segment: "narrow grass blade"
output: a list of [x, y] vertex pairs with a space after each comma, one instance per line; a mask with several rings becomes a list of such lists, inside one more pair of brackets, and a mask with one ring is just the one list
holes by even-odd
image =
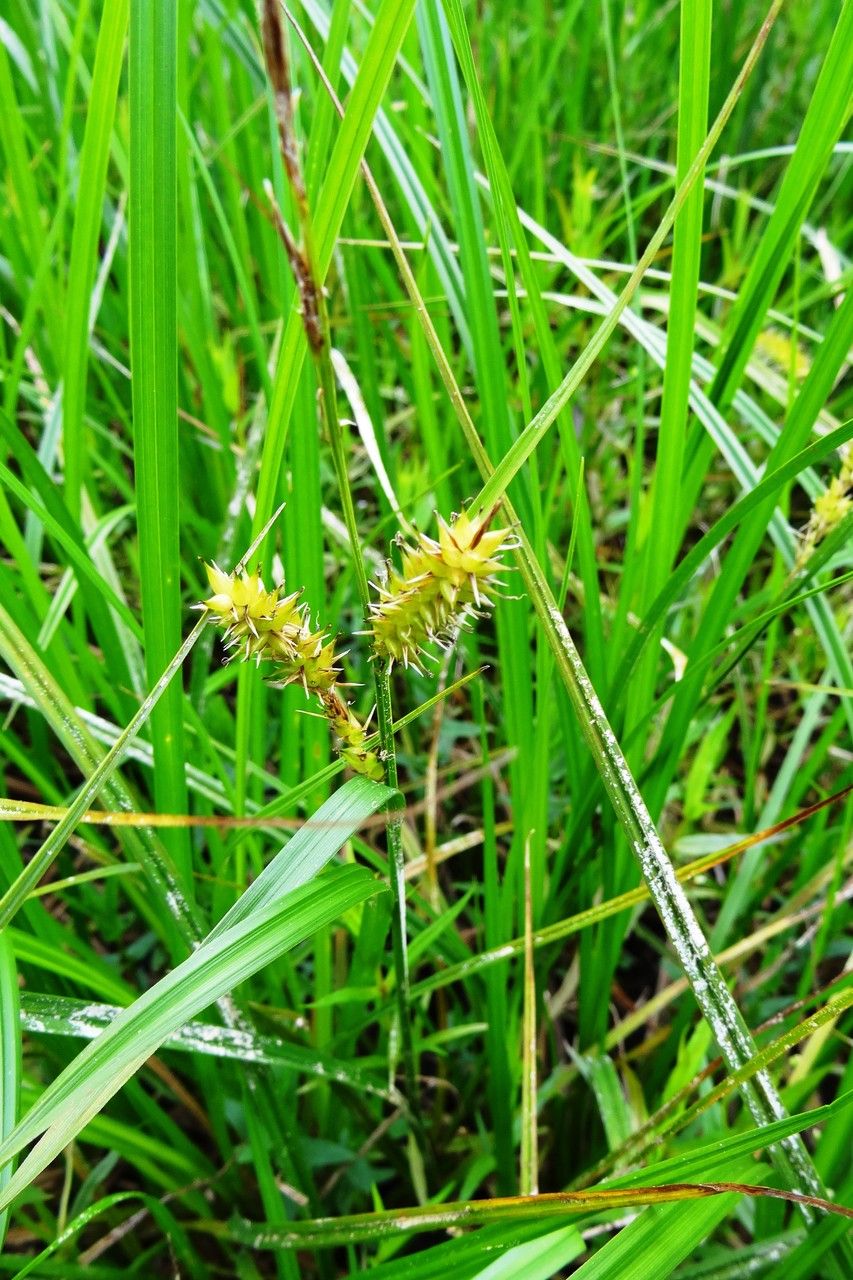
[[676, 1202], [705, 1200], [711, 1197], [741, 1195], [781, 1200], [809, 1206], [853, 1220], [853, 1210], [818, 1197], [808, 1197], [766, 1186], [752, 1185], [744, 1180], [761, 1173], [761, 1167], [750, 1162], [734, 1172], [744, 1181], [664, 1184], [624, 1190], [598, 1189], [584, 1193], [546, 1193], [530, 1197], [513, 1197], [393, 1210], [314, 1221], [293, 1222], [283, 1231], [269, 1230], [255, 1224], [236, 1225], [227, 1232], [216, 1232], [250, 1244], [256, 1249], [319, 1247], [355, 1244], [380, 1237], [499, 1222], [566, 1218], [600, 1211], [649, 1205], [660, 1206]]
[[63, 381], [63, 438], [66, 504], [73, 517], [79, 520], [81, 505], [81, 491], [86, 478], [85, 414], [91, 296], [94, 279], [110, 145], [128, 21], [128, 0], [118, 0], [103, 9], [99, 32], [80, 167], [68, 273], [68, 296]]
[[[13, 948], [7, 931], [0, 931], [0, 1140], [5, 1140], [13, 1130], [17, 1122], [22, 1068], [18, 980]], [[5, 1239], [9, 1210], [3, 1210], [0, 1214], [0, 1247]], [[0, 1170], [0, 1192], [9, 1183], [13, 1171], [10, 1165]]]
[[536, 1195], [538, 1191], [538, 1118], [536, 1004], [536, 988], [533, 958], [532, 900], [530, 876], [530, 835], [525, 844], [524, 873], [525, 932], [524, 937], [524, 983], [522, 1037], [521, 1163], [519, 1184], [522, 1195]]
[[[130, 124], [130, 199], [129, 206], [130, 328], [135, 468], [146, 672], [152, 686], [180, 644], [181, 606], [180, 559], [180, 509], [177, 397], [177, 233], [176, 132], [177, 6], [131, 0], [129, 59]], [[152, 739], [155, 756], [154, 792], [159, 809], [186, 812], [185, 757], [181, 687], [172, 683], [152, 717]], [[191, 854], [186, 832], [175, 831], [166, 838], [187, 892], [191, 890]]]
[[[371, 1075], [356, 1064], [338, 1059], [310, 1047], [259, 1034], [250, 1037], [243, 1031], [206, 1022], [189, 1021], [163, 1041], [162, 1049], [229, 1060], [239, 1063], [292, 1070], [300, 1074], [379, 1096], [398, 1106], [401, 1100], [395, 1090], [382, 1087], [378, 1075]], [[78, 1039], [94, 1040], [108, 1028], [123, 1011], [123, 1006], [89, 1002], [62, 996], [26, 993], [21, 1003], [20, 1022], [22, 1030], [39, 1035], [71, 1036]]]
[[364, 820], [389, 804], [397, 794], [390, 788], [363, 777], [353, 777], [337, 790], [296, 833], [276, 857], [269, 863], [235, 904], [209, 933], [204, 946], [224, 932], [242, 923], [253, 913], [262, 909], [315, 876], [335, 853], [343, 842], [359, 829]]
[[[646, 539], [644, 596], [647, 600], [660, 589], [676, 552], [678, 530], [671, 518], [670, 496], [677, 491], [681, 478], [686, 435], [702, 240], [704, 197], [703, 174], [701, 170], [674, 224], [666, 361], [655, 467]], [[706, 133], [710, 71], [712, 6], [710, 0], [699, 3], [682, 2], [681, 9], [676, 185], [682, 184], [693, 156], [699, 151]]]

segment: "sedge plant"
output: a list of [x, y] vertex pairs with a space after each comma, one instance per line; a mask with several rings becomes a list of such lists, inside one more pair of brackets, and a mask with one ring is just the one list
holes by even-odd
[[850, 867], [853, 857], [851, 599], [849, 88], [853, 75], [853, 3], [800, 7], [774, 0], [472, 5], [461, 0], [208, 0], [6, 1], [0, 26], [0, 1220], [3, 1272], [24, 1275], [274, 1275], [290, 1280], [536, 1277], [844, 1279], [851, 1273]]
[[[461, 512], [448, 522], [439, 516], [437, 539], [419, 533], [412, 546], [402, 545], [400, 568], [389, 565], [371, 600], [348, 477], [345, 436], [338, 412], [328, 315], [315, 255], [312, 219], [295, 130], [289, 53], [277, 0], [263, 0], [262, 41], [283, 164], [299, 226], [299, 238], [290, 229], [269, 183], [264, 184], [274, 222], [294, 273], [307, 345], [317, 372], [321, 416], [331, 444], [354, 570], [371, 642], [381, 749], [378, 754], [364, 745], [369, 731], [343, 695], [336, 650], [337, 638], [312, 628], [310, 604], [300, 602], [301, 590], [287, 595], [283, 584], [268, 592], [258, 571], [228, 574], [214, 564], [206, 566], [213, 594], [201, 604], [223, 627], [227, 648], [234, 656], [272, 664], [272, 683], [280, 688], [295, 684], [316, 699], [331, 728], [337, 754], [358, 774], [397, 787], [396, 753], [393, 736], [390, 677], [395, 662], [420, 670], [431, 645], [450, 645], [460, 630], [493, 604], [502, 555], [511, 545], [509, 530], [490, 528], [496, 509], [486, 515]], [[394, 898], [394, 948], [400, 1034], [409, 1105], [417, 1113], [415, 1064], [410, 1026], [403, 852], [399, 819], [390, 809], [387, 832]], [[417, 1179], [423, 1189], [422, 1163], [416, 1157]]]

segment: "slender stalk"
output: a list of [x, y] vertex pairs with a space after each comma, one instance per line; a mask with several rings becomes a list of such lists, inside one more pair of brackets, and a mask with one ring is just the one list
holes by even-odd
[[[414, 1049], [409, 1018], [410, 988], [407, 947], [404, 855], [402, 841], [402, 808], [396, 804], [388, 807], [386, 833], [390, 879], [393, 901], [392, 941], [398, 1004], [398, 1012], [406, 1094], [410, 1107], [414, 1107], [417, 1096], [417, 1086]], [[377, 661], [374, 665], [374, 676], [377, 699], [377, 719], [387, 784], [396, 790], [398, 781], [390, 685], [390, 664]]]
[[531, 843], [534, 832], [530, 830], [525, 841], [524, 866], [524, 984], [522, 1026], [522, 1098], [520, 1176], [519, 1182], [522, 1195], [538, 1195], [538, 1161], [536, 983], [535, 978], [532, 935]]
[[[400, 802], [389, 804], [387, 814], [386, 837], [389, 863], [389, 877], [393, 901], [392, 942], [399, 1024], [406, 1098], [410, 1108], [415, 1108], [417, 1093], [415, 1057], [409, 1016], [410, 986], [407, 951], [404, 850], [402, 843], [402, 810]], [[347, 468], [344, 432], [337, 409], [337, 393], [331, 357], [330, 334], [325, 300], [320, 289], [317, 314], [323, 341], [317, 349], [311, 348], [320, 386], [319, 400], [322, 419], [330, 441], [346, 527], [349, 535], [353, 565], [365, 623], [370, 623], [369, 586], [362, 554]], [[391, 664], [376, 659], [373, 668], [380, 748], [388, 785], [397, 791], [398, 780], [390, 682]]]
[[[367, 624], [371, 615], [369, 587], [348, 475], [346, 439], [337, 409], [337, 389], [331, 357], [330, 326], [323, 288], [316, 261], [311, 216], [293, 125], [292, 96], [288, 55], [277, 0], [263, 0], [263, 34], [265, 61], [274, 97], [282, 158], [300, 226], [301, 245], [296, 243], [268, 187], [276, 227], [290, 262], [299, 292], [306, 337], [319, 384], [319, 409], [331, 448], [345, 524], [348, 532], [353, 566], [363, 615]], [[407, 1103], [415, 1119], [417, 1091], [415, 1061], [410, 1021], [404, 865], [400, 803], [388, 806], [386, 833], [393, 904], [392, 939], [397, 1007]], [[396, 790], [398, 783], [390, 687], [390, 665], [377, 661], [373, 666], [380, 744], [388, 785]]]

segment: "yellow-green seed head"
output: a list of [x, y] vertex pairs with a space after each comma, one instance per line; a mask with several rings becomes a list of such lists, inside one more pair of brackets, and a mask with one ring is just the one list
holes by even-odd
[[468, 617], [475, 616], [492, 606], [497, 585], [496, 576], [503, 567], [500, 557], [510, 546], [510, 531], [506, 529], [489, 530], [490, 514], [473, 520], [464, 511], [449, 524], [439, 517], [438, 540], [419, 534], [415, 545], [402, 547], [401, 568], [389, 567], [386, 581], [378, 589], [380, 598], [371, 607], [371, 622], [375, 652], [379, 656], [420, 669], [422, 656], [430, 642], [447, 643]]
[[802, 533], [797, 558], [797, 567], [801, 568], [819, 543], [848, 516], [853, 507], [853, 451], [843, 454], [841, 470], [829, 483], [824, 491], [816, 497], [809, 521]]
[[853, 505], [853, 498], [846, 492], [841, 477], [835, 477], [830, 483], [825, 492], [816, 498], [814, 504], [814, 515], [815, 523], [824, 534], [841, 522]]
[[300, 592], [280, 599], [280, 589], [267, 591], [259, 573], [226, 574], [214, 564], [205, 566], [209, 582], [214, 594], [202, 603], [224, 629], [226, 647], [241, 651], [244, 658], [288, 660], [295, 652], [295, 643], [302, 626], [302, 612], [298, 604]]
[[383, 781], [385, 776], [384, 767], [376, 753], [367, 749], [364, 745], [367, 737], [366, 728], [334, 688], [320, 695], [325, 711], [336, 738], [336, 748], [339, 754], [355, 771], [376, 781]]
[[307, 605], [299, 604], [300, 592], [282, 597], [283, 586], [267, 592], [259, 574], [226, 574], [214, 564], [205, 566], [213, 595], [201, 603], [223, 628], [230, 657], [270, 661], [274, 668], [273, 685], [277, 687], [298, 684], [319, 699], [334, 734], [338, 753], [352, 769], [374, 780], [384, 780], [385, 771], [379, 757], [364, 746], [368, 732], [335, 687], [341, 674], [335, 653], [336, 641], [321, 630], [312, 631]]
[[306, 618], [300, 631], [295, 640], [292, 653], [278, 660], [277, 678], [273, 682], [276, 687], [283, 687], [295, 683], [302, 684], [306, 690], [321, 695], [335, 686], [341, 673], [340, 667], [336, 666], [335, 639], [330, 640], [322, 630], [312, 632]]

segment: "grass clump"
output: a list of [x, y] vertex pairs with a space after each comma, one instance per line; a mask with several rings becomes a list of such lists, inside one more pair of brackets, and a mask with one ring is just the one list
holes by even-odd
[[704, 0], [674, 7], [407, 0], [178, 3], [9, 0], [0, 29], [0, 997], [0, 1273], [25, 1276], [348, 1277], [611, 1277], [847, 1276], [851, 1273], [849, 883], [853, 828], [850, 155], [853, 7], [745, 3], [723, 13]]

